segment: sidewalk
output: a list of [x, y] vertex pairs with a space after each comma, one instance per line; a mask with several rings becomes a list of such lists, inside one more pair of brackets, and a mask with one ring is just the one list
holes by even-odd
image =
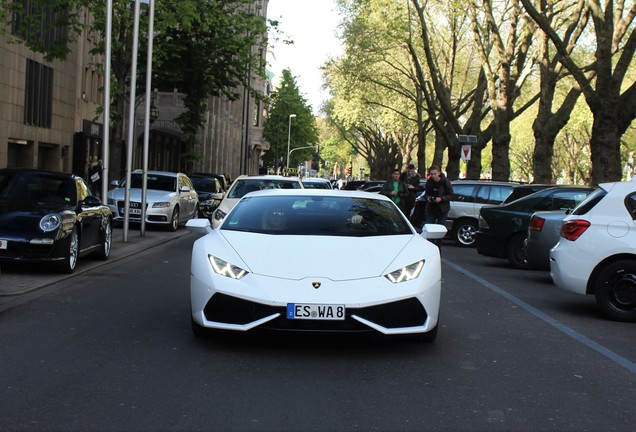
[[65, 274], [58, 272], [54, 267], [37, 264], [23, 264], [19, 265], [3, 264], [0, 268], [0, 297], [19, 296], [78, 275], [110, 263], [123, 259], [140, 252], [187, 235], [193, 235], [184, 227], [180, 227], [176, 232], [172, 232], [156, 229], [147, 230], [142, 238], [138, 227], [129, 228], [126, 242], [123, 241], [123, 228], [113, 228], [113, 236], [110, 257], [105, 261], [101, 261], [89, 256], [79, 258], [75, 271], [71, 274]]

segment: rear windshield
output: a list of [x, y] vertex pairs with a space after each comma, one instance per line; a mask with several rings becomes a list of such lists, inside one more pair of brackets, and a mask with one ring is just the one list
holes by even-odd
[[586, 197], [578, 206], [576, 206], [572, 212], [572, 214], [577, 215], [583, 215], [587, 213], [599, 202], [607, 195], [606, 191], [600, 188]]
[[238, 180], [231, 189], [228, 194], [228, 198], [241, 198], [247, 193], [260, 190], [271, 189], [301, 189], [302, 187], [298, 181], [285, 179], [245, 179], [243, 180]]

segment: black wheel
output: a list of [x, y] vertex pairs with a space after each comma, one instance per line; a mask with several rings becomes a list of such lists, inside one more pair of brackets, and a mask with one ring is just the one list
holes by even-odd
[[506, 252], [507, 257], [512, 267], [518, 269], [531, 269], [532, 267], [528, 262], [526, 257], [524, 244], [527, 236], [525, 233], [516, 233], [508, 242]]
[[439, 322], [433, 329], [425, 333], [419, 333], [415, 335], [415, 339], [417, 342], [430, 343], [434, 342], [436, 340], [439, 324]]
[[178, 229], [180, 211], [179, 213], [179, 208], [177, 205], [173, 211], [170, 224], [169, 229], [174, 232]]
[[194, 336], [198, 338], [202, 338], [208, 336], [209, 333], [207, 328], [204, 327], [195, 322], [191, 317], [191, 323], [192, 329]]
[[61, 271], [65, 273], [69, 274], [73, 272], [76, 266], [78, 257], [79, 245], [79, 239], [77, 227], [74, 226], [70, 235], [68, 239], [68, 245], [65, 257], [61, 265]]
[[594, 285], [595, 296], [597, 304], [605, 316], [610, 319], [620, 321], [636, 322], [636, 261], [632, 260], [621, 260], [609, 264], [601, 270], [596, 279]]
[[102, 233], [100, 234], [101, 238], [100, 243], [100, 247], [95, 254], [99, 260], [107, 260], [110, 254], [112, 242], [112, 224], [109, 218], [106, 224]]
[[478, 227], [476, 222], [468, 220], [463, 220], [458, 222], [455, 232], [454, 238], [457, 245], [461, 247], [474, 247], [476, 240], [476, 234]]

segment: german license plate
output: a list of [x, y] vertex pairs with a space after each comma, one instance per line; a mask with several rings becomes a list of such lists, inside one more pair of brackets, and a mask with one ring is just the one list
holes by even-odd
[[[141, 213], [141, 209], [129, 208], [129, 215], [140, 215]], [[120, 211], [120, 215], [124, 216], [124, 208], [120, 208], [119, 211]]]
[[326, 320], [345, 320], [345, 305], [315, 304], [297, 304], [289, 303], [287, 306], [287, 318], [290, 319]]
[[0, 249], [7, 249], [8, 243], [8, 242], [9, 241], [5, 240], [0, 239]]

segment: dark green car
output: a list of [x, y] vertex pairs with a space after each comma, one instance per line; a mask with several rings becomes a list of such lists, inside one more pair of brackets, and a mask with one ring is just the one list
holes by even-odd
[[476, 238], [477, 252], [482, 255], [503, 258], [507, 258], [514, 268], [525, 269], [532, 268], [525, 258], [524, 244], [527, 234], [529, 221], [534, 211], [559, 210], [570, 211], [587, 196], [594, 188], [582, 186], [573, 186], [561, 185], [539, 191], [527, 196], [509, 203], [495, 206], [485, 206], [480, 209], [479, 228]]

